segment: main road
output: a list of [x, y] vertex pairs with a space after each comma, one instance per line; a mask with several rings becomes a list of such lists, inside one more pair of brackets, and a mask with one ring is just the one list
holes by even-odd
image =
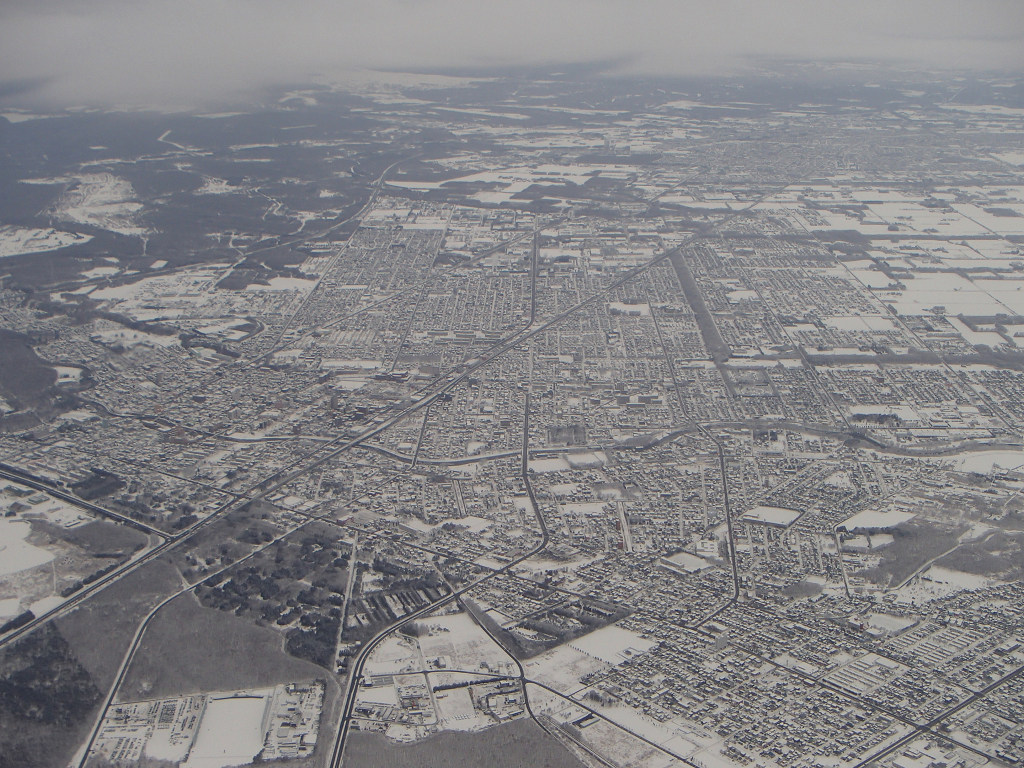
[[[444, 377], [424, 387], [413, 402], [373, 428], [353, 438], [341, 436], [321, 445], [263, 481], [239, 498], [227, 502], [208, 516], [177, 536], [166, 541], [71, 599], [59, 608], [31, 622], [0, 641], [1, 648], [46, 621], [71, 609], [96, 591], [120, 579], [190, 538], [193, 534], [252, 501], [262, 499], [431, 404], [497, 357], [530, 340], [560, 323], [567, 317], [604, 298], [618, 288], [650, 270], [729, 221], [743, 214], [743, 209], [721, 219], [702, 232], [693, 233], [677, 246], [630, 270], [590, 296], [541, 323], [537, 323], [538, 244], [536, 231], [531, 257], [531, 290], [529, 322], [520, 330], [490, 348], [472, 363], [452, 370]], [[382, 631], [367, 644], [352, 666], [341, 724], [345, 726], [354, 706], [354, 681], [358, 681], [369, 652], [386, 636], [396, 629], [459, 597], [482, 582], [504, 573], [545, 548], [548, 542], [548, 533], [527, 479], [531, 502], [542, 531], [541, 541], [530, 551], [471, 585], [456, 590], [441, 600], [409, 615], [398, 624]], [[159, 605], [140, 625], [125, 656], [106, 699], [111, 702], [150, 621], [170, 598]], [[340, 767], [347, 727], [342, 727], [339, 731], [331, 766]], [[529, 397], [527, 393], [523, 454], [523, 471], [526, 478]], [[102, 722], [102, 710], [87, 744], [92, 744]], [[724, 484], [727, 484], [724, 452], [718, 444]], [[733, 560], [734, 588], [733, 601], [739, 588]], [[770, 196], [770, 192], [758, 199], [753, 205]], [[730, 516], [727, 509], [726, 518], [731, 527]]]
[[453, 601], [487, 581], [506, 573], [518, 565], [541, 552], [547, 547], [550, 537], [549, 531], [539, 508], [529, 474], [529, 433], [531, 396], [528, 389], [525, 396], [520, 475], [528, 494], [531, 506], [540, 531], [540, 539], [530, 550], [506, 564], [468, 585], [452, 591], [446, 596], [408, 615], [399, 622], [383, 629], [364, 645], [351, 666], [346, 682], [340, 719], [329, 768], [341, 768], [357, 692], [362, 676], [362, 671], [373, 650], [391, 633]]

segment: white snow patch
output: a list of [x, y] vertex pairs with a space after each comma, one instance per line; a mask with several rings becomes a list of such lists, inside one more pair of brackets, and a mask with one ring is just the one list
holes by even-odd
[[24, 179], [21, 183], [42, 184], [63, 184], [67, 188], [50, 210], [58, 219], [95, 227], [130, 236], [143, 236], [151, 231], [138, 223], [138, 215], [144, 206], [137, 201], [135, 190], [128, 181], [108, 173], [94, 173], [64, 177], [41, 179]]
[[89, 270], [83, 271], [79, 274], [89, 279], [114, 275], [122, 271], [116, 267], [95, 267]]
[[0, 576], [15, 573], [50, 562], [54, 558], [53, 554], [44, 549], [34, 546], [25, 540], [31, 532], [31, 525], [25, 521], [0, 518]]
[[1024, 450], [995, 450], [966, 453], [955, 458], [954, 468], [964, 472], [975, 472], [987, 474], [997, 467], [1007, 470], [1016, 469], [1024, 465]]
[[993, 156], [1011, 165], [1024, 166], [1024, 152], [1008, 151], [1010, 152], [994, 153]]
[[42, 115], [21, 111], [16, 111], [12, 110], [0, 113], [0, 117], [4, 118], [9, 122], [13, 124], [34, 120], [47, 119], [54, 117], [60, 117], [60, 115]]
[[8, 226], [0, 228], [0, 258], [26, 254], [51, 251], [77, 244], [82, 244], [90, 241], [93, 236], [67, 232], [54, 229], [27, 228]]
[[846, 530], [853, 530], [857, 528], [866, 528], [889, 529], [912, 519], [915, 515], [910, 513], [893, 510], [888, 511], [870, 510], [865, 510], [848, 519], [839, 527]]
[[182, 764], [182, 768], [221, 768], [249, 764], [263, 748], [263, 718], [273, 689], [262, 689], [230, 697], [212, 698], [206, 706], [197, 736], [187, 761]]
[[20, 614], [20, 599], [15, 597], [15, 598], [0, 599], [0, 618], [5, 618], [14, 616]]
[[655, 647], [658, 643], [643, 639], [640, 635], [617, 626], [611, 625], [597, 630], [567, 643], [570, 648], [610, 664], [616, 665], [639, 656]]
[[242, 191], [238, 188], [229, 184], [226, 180], [210, 177], [204, 177], [204, 186], [194, 192], [195, 195], [226, 194]]
[[30, 609], [35, 616], [42, 616], [64, 603], [65, 599], [57, 595], [52, 595], [31, 603]]

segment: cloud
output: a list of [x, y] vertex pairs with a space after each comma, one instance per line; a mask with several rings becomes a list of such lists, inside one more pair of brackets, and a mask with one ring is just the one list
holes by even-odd
[[874, 62], [893, 66], [956, 69], [1024, 69], [1024, 4], [1018, 0], [570, 0], [34, 0], [0, 2], [0, 69], [6, 82], [36, 84], [18, 95], [56, 104], [95, 103], [189, 105], [245, 96], [254, 89], [298, 82], [355, 68], [424, 69], [566, 64], [593, 61], [618, 61], [625, 72], [670, 75], [733, 73], [762, 60]]

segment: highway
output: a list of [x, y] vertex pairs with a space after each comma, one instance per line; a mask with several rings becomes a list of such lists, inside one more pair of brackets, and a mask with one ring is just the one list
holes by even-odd
[[55, 486], [42, 482], [26, 473], [12, 471], [5, 467], [0, 467], [0, 477], [44, 492], [56, 498], [100, 516], [115, 520], [137, 530], [165, 539], [171, 538], [170, 534], [141, 522], [99, 506], [61, 490]]
[[698, 627], [709, 621], [735, 603], [739, 596], [740, 585], [737, 559], [734, 545], [732, 516], [729, 497], [727, 468], [725, 451], [721, 443], [707, 427], [692, 419], [687, 413], [673, 360], [664, 339], [655, 311], [651, 307], [651, 314], [670, 375], [681, 413], [687, 417], [694, 428], [715, 446], [722, 480], [723, 506], [728, 535], [728, 543], [732, 580], [732, 593], [729, 599], [694, 625]]
[[[130, 668], [131, 663], [137, 653], [144, 635], [150, 624], [159, 612], [163, 608], [175, 599], [191, 592], [211, 579], [224, 573], [244, 562], [289, 536], [311, 524], [324, 519], [307, 513], [303, 522], [285, 529], [271, 540], [255, 548], [249, 553], [230, 564], [222, 567], [193, 584], [178, 590], [166, 597], [153, 607], [140, 623], [121, 661], [113, 684], [108, 691], [103, 706], [99, 711], [84, 750], [80, 753], [78, 763], [79, 768], [84, 768], [89, 752], [100, 730], [105, 712], [113, 701]], [[340, 507], [341, 510], [381, 486], [367, 491], [359, 497], [350, 500]], [[358, 544], [358, 534], [353, 545], [353, 555]]]
[[[533, 231], [530, 316], [526, 326], [494, 345], [471, 364], [460, 366], [422, 389], [417, 399], [374, 427], [353, 438], [338, 437], [319, 446], [259, 483], [243, 496], [225, 503], [204, 519], [112, 573], [80, 591], [61, 606], [11, 633], [0, 642], [2, 648], [48, 621], [71, 610], [88, 597], [184, 542], [228, 513], [240, 509], [249, 502], [262, 499], [340, 455], [379, 434], [431, 404], [496, 358], [555, 326], [571, 315], [607, 296], [618, 288], [650, 270], [729, 221], [743, 214], [743, 209], [721, 219], [705, 231], [691, 234], [679, 245], [626, 272], [606, 286], [560, 313], [542, 322], [537, 323], [538, 230]], [[340, 768], [348, 722], [355, 700], [355, 687], [368, 654], [386, 636], [400, 627], [459, 597], [482, 582], [506, 572], [547, 547], [549, 535], [527, 476], [529, 408], [530, 396], [527, 390], [522, 457], [522, 472], [534, 512], [542, 531], [541, 541], [527, 553], [472, 584], [454, 591], [444, 599], [408, 615], [399, 623], [383, 630], [365, 646], [352, 666], [338, 736], [331, 765]], [[147, 627], [154, 616], [174, 595], [158, 605], [140, 626], [124, 658], [114, 684], [106, 696], [107, 703], [113, 700]], [[698, 428], [718, 446], [723, 482], [727, 484], [724, 452], [717, 440], [698, 423]], [[734, 586], [730, 603], [736, 600], [738, 589], [734, 548], [730, 539]], [[102, 710], [89, 743], [93, 741], [102, 721]], [[726, 489], [726, 520], [732, 529]], [[772, 192], [758, 199], [752, 206], [769, 196]], [[202, 581], [183, 591], [194, 589]]]
[[[0, 648], [24, 636], [42, 624], [70, 611], [87, 598], [187, 540], [228, 513], [239, 509], [251, 501], [262, 499], [296, 479], [382, 432], [421, 409], [426, 407], [470, 377], [477, 370], [495, 358], [554, 326], [570, 315], [591, 304], [668, 258], [672, 251], [666, 252], [629, 271], [606, 287], [543, 323], [536, 325], [537, 232], [534, 232], [533, 264], [531, 271], [531, 315], [529, 324], [506, 340], [498, 343], [471, 365], [462, 367], [461, 373], [453, 371], [421, 390], [429, 392], [375, 427], [354, 438], [339, 437], [320, 446], [255, 486], [259, 491], [228, 502], [201, 521], [91, 585], [81, 590], [61, 606], [12, 632], [0, 642]], [[114, 685], [108, 693], [108, 702], [112, 700], [152, 616], [139, 628], [126, 655]], [[390, 632], [464, 593], [475, 584], [451, 594], [444, 600], [406, 617], [402, 623], [385, 630], [371, 642], [374, 646]], [[542, 550], [547, 543], [548, 535], [531, 492], [531, 501], [544, 531], [541, 544], [537, 548], [499, 570], [484, 576], [486, 580], [506, 571]], [[366, 657], [361, 654], [354, 665], [351, 680], [356, 680]], [[346, 702], [348, 717], [354, 704], [354, 695], [348, 695]], [[339, 734], [340, 750], [344, 750], [344, 728]], [[686, 239], [688, 244], [704, 235], [695, 234]], [[102, 719], [102, 711], [96, 725], [97, 732]], [[154, 615], [169, 599], [153, 610]], [[310, 461], [317, 454], [323, 455]]]

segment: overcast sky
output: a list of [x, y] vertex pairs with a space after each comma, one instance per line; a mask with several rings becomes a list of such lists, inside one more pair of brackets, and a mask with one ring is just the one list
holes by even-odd
[[1024, 70], [1024, 0], [57, 0], [55, 0], [0, 0], [0, 93], [51, 104], [195, 105], [239, 97], [255, 87], [299, 82], [353, 68], [404, 69], [614, 61], [619, 71], [680, 75], [734, 73], [766, 59], [867, 62], [917, 68]]

